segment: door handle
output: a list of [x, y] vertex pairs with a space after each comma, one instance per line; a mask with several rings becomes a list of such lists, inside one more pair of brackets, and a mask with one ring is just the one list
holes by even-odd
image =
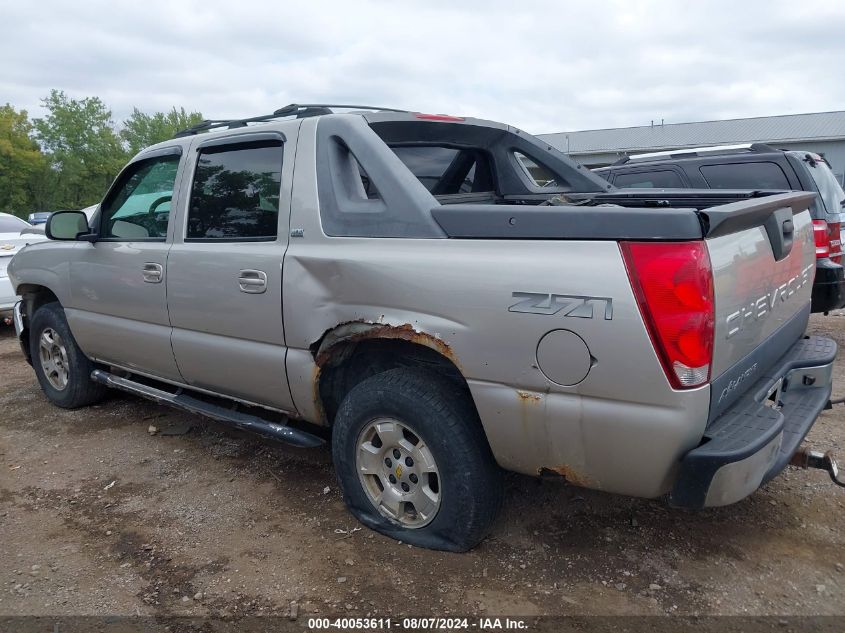
[[238, 279], [240, 291], [245, 293], [256, 294], [264, 293], [267, 288], [267, 274], [263, 271], [250, 269], [240, 270]]
[[161, 283], [163, 276], [163, 269], [162, 265], [155, 263], [144, 263], [142, 271], [143, 278], [146, 283]]

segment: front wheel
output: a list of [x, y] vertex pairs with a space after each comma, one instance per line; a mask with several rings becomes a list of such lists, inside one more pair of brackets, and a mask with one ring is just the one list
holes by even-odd
[[336, 416], [332, 441], [333, 456], [339, 482], [346, 502], [353, 514], [368, 527], [399, 540], [422, 547], [453, 551], [466, 551], [482, 540], [489, 530], [500, 508], [502, 495], [501, 473], [493, 458], [469, 395], [463, 387], [438, 375], [420, 370], [401, 368], [377, 374], [356, 385], [343, 400]]
[[31, 319], [29, 340], [31, 356], [36, 375], [42, 390], [51, 402], [59, 407], [71, 409], [96, 403], [104, 397], [107, 388], [90, 380], [94, 365], [81, 351], [71, 333], [62, 308], [58, 302], [52, 302], [39, 307]]

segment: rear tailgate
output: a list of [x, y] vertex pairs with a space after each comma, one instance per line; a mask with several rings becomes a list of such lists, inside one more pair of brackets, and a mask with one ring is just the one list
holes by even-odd
[[714, 274], [715, 320], [713, 358], [711, 374], [711, 398], [710, 421], [722, 413], [753, 384], [804, 334], [810, 313], [810, 300], [815, 267], [815, 247], [809, 207], [815, 194], [802, 192], [782, 194], [709, 208], [700, 212], [706, 226], [706, 241]]

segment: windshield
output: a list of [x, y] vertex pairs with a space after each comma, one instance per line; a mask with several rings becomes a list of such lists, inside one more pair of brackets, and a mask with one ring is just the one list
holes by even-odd
[[843, 200], [845, 200], [845, 192], [835, 177], [827, 163], [822, 160], [817, 160], [809, 154], [803, 154], [802, 159], [806, 163], [818, 189], [820, 196], [828, 214], [837, 214], [845, 211], [842, 206]]
[[21, 219], [14, 216], [0, 216], [0, 233], [17, 233], [30, 226], [28, 223]]

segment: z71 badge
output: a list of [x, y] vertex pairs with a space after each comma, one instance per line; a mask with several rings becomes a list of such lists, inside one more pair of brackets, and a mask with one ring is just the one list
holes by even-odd
[[514, 312], [550, 315], [561, 313], [563, 317], [594, 318], [596, 314], [603, 315], [604, 320], [611, 320], [613, 314], [612, 299], [607, 297], [598, 297], [525, 292], [513, 292], [512, 296], [521, 300], [508, 307], [508, 312]]

